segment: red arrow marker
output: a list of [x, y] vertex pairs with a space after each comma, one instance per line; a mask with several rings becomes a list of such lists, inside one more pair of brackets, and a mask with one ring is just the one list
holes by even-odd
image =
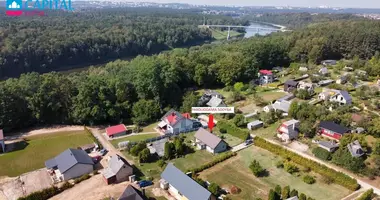
[[208, 126], [210, 130], [211, 133], [214, 126], [214, 118], [212, 114], [209, 114]]

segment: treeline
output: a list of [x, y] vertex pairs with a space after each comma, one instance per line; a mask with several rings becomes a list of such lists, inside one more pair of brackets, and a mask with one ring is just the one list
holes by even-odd
[[[50, 72], [61, 68], [78, 67], [82, 64], [96, 64], [107, 60], [158, 52], [169, 48], [196, 44], [211, 39], [211, 32], [206, 29], [199, 29], [197, 25], [203, 24], [203, 16], [184, 11], [182, 13], [172, 9], [144, 8], [135, 8], [133, 9], [109, 9], [70, 13], [66, 12], [48, 12], [46, 17], [25, 17], [11, 18], [4, 16], [0, 16], [0, 78], [15, 77], [27, 72]], [[223, 16], [209, 16], [207, 22], [214, 24], [239, 24], [244, 25], [248, 22]]]
[[313, 23], [317, 23], [334, 21], [341, 20], [363, 19], [363, 17], [360, 17], [353, 14], [323, 14], [325, 13], [315, 14], [308, 13], [304, 12], [306, 13], [265, 13], [259, 16], [250, 16], [245, 18], [247, 19], [262, 22], [264, 22], [276, 24], [283, 25], [290, 29], [296, 29], [301, 28]]
[[[247, 82], [256, 77], [258, 69], [265, 68], [269, 69], [275, 66], [288, 66], [290, 62], [306, 58], [314, 52], [319, 52], [317, 60], [333, 57], [349, 57], [354, 56], [345, 52], [351, 47], [350, 51], [357, 52], [364, 58], [370, 58], [380, 47], [380, 22], [374, 21], [363, 21], [361, 22], [334, 22], [290, 33], [280, 33], [265, 37], [257, 37], [219, 44], [198, 46], [187, 49], [178, 49], [152, 56], [138, 56], [130, 62], [120, 60], [109, 63], [104, 67], [94, 68], [87, 71], [66, 76], [56, 73], [51, 73], [40, 75], [36, 73], [26, 74], [17, 79], [9, 79], [0, 83], [0, 125], [6, 132], [40, 124], [82, 124], [89, 125], [111, 123], [135, 123], [141, 125], [157, 120], [168, 108], [179, 109], [187, 96], [183, 97], [188, 88], [200, 87], [204, 88], [230, 86], [237, 82]], [[315, 51], [313, 44], [316, 37], [323, 42], [319, 43], [323, 47], [321, 51]], [[380, 62], [371, 62], [373, 69], [380, 68]], [[334, 40], [341, 40], [345, 37], [348, 41], [339, 43]], [[355, 46], [358, 41], [363, 42]]]

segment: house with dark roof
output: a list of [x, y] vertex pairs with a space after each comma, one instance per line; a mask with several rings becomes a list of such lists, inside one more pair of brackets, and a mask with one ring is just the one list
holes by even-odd
[[352, 103], [352, 99], [351, 97], [347, 91], [331, 89], [323, 89], [323, 91], [318, 95], [318, 99], [327, 101], [334, 102], [338, 103], [340, 105], [349, 105]]
[[360, 157], [364, 155], [365, 153], [360, 144], [358, 140], [357, 140], [353, 141], [354, 142], [348, 144], [347, 147], [349, 151], [353, 157]]
[[345, 134], [349, 133], [350, 131], [351, 130], [346, 127], [342, 126], [331, 121], [321, 121], [319, 125], [318, 133], [325, 137], [336, 140], [338, 140]]
[[195, 134], [194, 136], [196, 141], [197, 147], [200, 149], [205, 149], [210, 152], [213, 153], [219, 153], [225, 151], [226, 151], [227, 147], [228, 146], [226, 142], [214, 134], [202, 128], [200, 128]]
[[167, 190], [175, 199], [180, 200], [213, 200], [217, 199], [211, 194], [212, 193], [200, 185], [190, 177], [175, 167], [172, 163], [168, 163], [165, 169], [161, 175], [160, 186], [163, 189]]
[[318, 146], [330, 152], [334, 152], [335, 150], [339, 148], [339, 144], [335, 143], [337, 142], [331, 141], [320, 141], [319, 143], [318, 141]]
[[110, 138], [111, 136], [111, 138], [120, 136], [128, 134], [127, 133], [127, 129], [124, 124], [118, 124], [120, 125], [113, 126], [106, 128], [106, 133]]
[[259, 70], [258, 76], [259, 78], [259, 84], [261, 85], [271, 83], [273, 82], [274, 78], [272, 71], [268, 70]]
[[297, 88], [298, 82], [294, 80], [290, 79], [288, 80], [284, 83], [284, 91], [288, 92], [292, 92], [293, 90]]
[[3, 133], [3, 131], [4, 130], [0, 129], [0, 154], [1, 152], [4, 153], [5, 151], [5, 141]]
[[129, 185], [127, 187], [118, 199], [119, 200], [144, 200], [146, 199], [142, 192], [134, 187], [135, 186]]
[[196, 130], [203, 125], [198, 121], [193, 119], [192, 120], [189, 114], [187, 113], [182, 114], [172, 109], [171, 109], [162, 117], [160, 122], [158, 124], [158, 129], [165, 134], [177, 134], [185, 132], [188, 132]]
[[217, 92], [218, 91], [210, 90], [205, 90], [204, 94], [201, 97], [198, 101], [198, 106], [200, 106], [202, 107], [207, 105], [213, 107], [218, 107], [219, 103], [217, 106], [212, 106], [207, 104], [211, 104], [210, 102], [213, 97], [215, 99], [212, 101], [219, 101], [223, 102], [224, 96]]
[[46, 161], [45, 164], [46, 168], [52, 173], [50, 174], [55, 174], [56, 178], [60, 181], [67, 180], [79, 177], [85, 174], [91, 173], [94, 169], [93, 166], [94, 164], [92, 159], [85, 151], [78, 149], [73, 149], [69, 148], [54, 158]]
[[129, 163], [123, 158], [120, 156], [116, 154], [111, 156], [108, 161], [108, 167], [103, 170], [102, 173], [103, 177], [107, 184], [117, 183], [129, 180], [129, 176], [133, 175], [133, 169]]

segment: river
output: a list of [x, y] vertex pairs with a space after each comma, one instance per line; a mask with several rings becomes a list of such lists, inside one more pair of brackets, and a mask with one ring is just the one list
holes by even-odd
[[[255, 36], [257, 34], [264, 36], [262, 35], [267, 35], [273, 32], [275, 31], [267, 30], [261, 30], [258, 32], [257, 33], [257, 29], [253, 29], [247, 28], [244, 37], [247, 38]], [[267, 25], [263, 23], [250, 22], [250, 27], [271, 28], [274, 29], [278, 29], [285, 28], [277, 25], [271, 25], [269, 24]]]

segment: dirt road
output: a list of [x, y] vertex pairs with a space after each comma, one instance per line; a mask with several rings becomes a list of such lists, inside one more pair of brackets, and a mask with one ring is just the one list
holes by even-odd
[[108, 150], [108, 152], [107, 156], [115, 155], [116, 154], [121, 156], [127, 160], [131, 165], [135, 163], [133, 162], [135, 161], [127, 159], [124, 155], [109, 142], [104, 136], [102, 132], [98, 129], [92, 128], [91, 131], [94, 135], [99, 141], [103, 146], [104, 148]]

